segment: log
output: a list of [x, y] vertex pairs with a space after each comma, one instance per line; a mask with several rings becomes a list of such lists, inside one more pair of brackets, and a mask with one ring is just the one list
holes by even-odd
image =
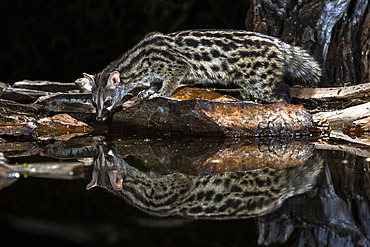
[[307, 100], [312, 99], [323, 101], [342, 100], [350, 100], [348, 99], [367, 97], [370, 93], [370, 83], [364, 83], [358, 85], [342, 87], [328, 88], [291, 88], [292, 97], [295, 98]]
[[[314, 88], [305, 88], [291, 87], [291, 96], [293, 99], [306, 100], [310, 100], [312, 99], [324, 102], [341, 100], [345, 101], [357, 98], [365, 98], [370, 96], [370, 82], [366, 82], [358, 85], [347, 86], [343, 87]], [[215, 89], [214, 92], [235, 96], [239, 98], [243, 89]]]
[[77, 90], [78, 88], [75, 83], [54, 82], [50, 81], [40, 81], [24, 80], [22, 81], [18, 81], [13, 84], [13, 88], [18, 88], [36, 90], [48, 92], [67, 92], [73, 90]]
[[370, 116], [370, 102], [368, 103], [367, 103], [355, 106], [340, 110], [327, 112], [321, 112], [314, 114], [313, 113], [313, 118], [314, 122], [318, 123], [321, 122], [328, 122], [331, 126], [331, 128], [337, 130], [341, 130], [345, 128], [351, 123], [356, 120], [364, 118]]
[[39, 97], [43, 96], [50, 95], [50, 93], [44, 91], [28, 89], [16, 88], [4, 87], [0, 87], [0, 99], [12, 100], [17, 102], [24, 103], [31, 103], [38, 99]]
[[134, 133], [138, 135], [159, 135], [216, 136], [239, 137], [254, 136], [285, 136], [306, 134], [321, 130], [314, 130], [313, 122], [311, 115], [301, 106], [277, 103], [268, 105], [256, 104], [252, 102], [238, 101], [216, 101], [200, 99], [179, 100], [175, 98], [157, 98], [150, 100], [146, 100], [123, 111], [117, 112], [113, 117], [112, 122], [112, 126], [124, 126], [124, 128], [115, 128], [111, 130], [117, 134]]

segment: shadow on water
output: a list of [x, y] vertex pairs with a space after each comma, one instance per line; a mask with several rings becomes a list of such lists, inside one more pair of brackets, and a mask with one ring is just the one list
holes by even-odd
[[369, 160], [366, 155], [358, 156], [341, 151], [317, 150], [316, 145], [308, 141], [288, 140], [254, 140], [250, 139], [204, 140], [187, 139], [179, 140], [121, 140], [102, 142], [96, 136], [44, 144], [36, 143], [14, 143], [0, 147], [4, 156], [0, 161], [0, 221], [4, 237], [16, 243], [36, 243], [101, 246], [259, 246], [369, 246], [370, 228], [369, 191], [370, 187]]

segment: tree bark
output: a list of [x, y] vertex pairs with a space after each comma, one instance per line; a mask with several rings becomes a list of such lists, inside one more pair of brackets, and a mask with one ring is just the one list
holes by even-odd
[[246, 29], [277, 37], [290, 44], [300, 46], [307, 50], [322, 64], [323, 72], [323, 77], [322, 86], [344, 85], [349, 83], [356, 84], [370, 81], [370, 6], [367, 0], [304, 0], [300, 1], [286, 0], [252, 0], [251, 6], [248, 12], [246, 20]]

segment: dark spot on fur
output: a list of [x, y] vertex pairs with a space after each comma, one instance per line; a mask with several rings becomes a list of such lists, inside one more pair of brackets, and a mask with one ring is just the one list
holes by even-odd
[[207, 192], [206, 193], [205, 197], [207, 201], [210, 201], [215, 193], [215, 192], [211, 190]]
[[242, 192], [243, 191], [239, 186], [235, 185], [233, 185], [230, 190], [232, 192]]
[[254, 70], [258, 70], [259, 68], [263, 67], [263, 64], [260, 62], [256, 62], [255, 64], [254, 62], [253, 68]]
[[257, 185], [261, 187], [265, 185], [265, 181], [259, 178], [257, 178], [256, 181]]
[[210, 47], [214, 44], [213, 43], [211, 40], [207, 39], [201, 39], [201, 41], [200, 41], [203, 46], [207, 46]]
[[270, 69], [271, 70], [267, 70], [266, 72], [269, 76], [270, 75], [274, 74], [274, 70]]
[[227, 205], [222, 205], [219, 209], [220, 212], [225, 212], [228, 207]]
[[230, 57], [229, 59], [228, 57], [228, 62], [231, 63], [235, 63], [239, 61], [239, 57]]
[[232, 208], [233, 206], [235, 201], [232, 199], [228, 199], [225, 204], [227, 206], [225, 207]]
[[198, 61], [201, 61], [202, 60], [202, 56], [199, 54], [198, 53], [194, 53], [194, 59]]
[[197, 195], [197, 199], [198, 201], [202, 200], [205, 196], [204, 192], [199, 192]]
[[216, 194], [216, 196], [214, 198], [214, 202], [218, 203], [219, 202], [223, 199], [223, 195], [221, 194]]
[[262, 40], [261, 43], [261, 45], [270, 47], [275, 45], [274, 44], [274, 43], [268, 41]]
[[199, 213], [203, 211], [202, 207], [201, 206], [197, 206], [192, 208], [189, 210], [189, 213]]
[[267, 60], [270, 60], [274, 58], [278, 58], [277, 53], [275, 51], [271, 51], [273, 52], [269, 53], [267, 58], [269, 59]]
[[191, 33], [193, 36], [197, 37], [201, 37], [202, 35], [202, 33], [201, 32], [197, 32], [195, 31]]
[[250, 39], [245, 39], [244, 41], [244, 45], [248, 47], [249, 46], [254, 46], [254, 41]]
[[195, 48], [199, 46], [199, 42], [197, 40], [190, 38], [188, 38], [184, 40], [184, 43], [187, 45]]
[[225, 179], [224, 187], [229, 187], [231, 182], [231, 181], [227, 179], [226, 181]]
[[223, 61], [221, 65], [223, 70], [226, 71], [228, 71], [229, 68], [227, 63], [224, 61]]
[[243, 73], [239, 71], [236, 71], [234, 74], [235, 78], [239, 78], [243, 77]]
[[270, 67], [273, 69], [277, 70], [278, 69], [278, 65], [275, 63], [270, 63]]
[[217, 58], [221, 56], [219, 55], [221, 55], [219, 51], [215, 49], [214, 48], [211, 52], [211, 56], [212, 54], [213, 58]]
[[215, 185], [217, 185], [221, 183], [223, 181], [220, 179], [215, 179], [214, 182]]
[[205, 211], [206, 214], [208, 214], [212, 213], [216, 211], [216, 208], [212, 206], [212, 207], [207, 208]]
[[175, 40], [175, 44], [179, 46], [183, 46], [183, 38], [176, 38]]
[[243, 62], [241, 62], [236, 65], [241, 68], [247, 67], [245, 66], [247, 65]]
[[207, 61], [211, 61], [212, 59], [210, 56], [210, 54], [206, 52], [203, 52], [202, 54], [203, 60]]
[[261, 48], [261, 44], [259, 40], [257, 40], [254, 42], [256, 47], [259, 49]]
[[227, 43], [228, 48], [230, 48], [232, 50], [236, 49], [238, 47], [234, 42], [231, 42]]
[[268, 178], [266, 178], [266, 185], [270, 187], [272, 183], [271, 184], [271, 180], [268, 176]]
[[216, 72], [220, 71], [220, 67], [216, 66], [218, 65], [214, 65], [210, 67], [212, 68], [211, 69], [215, 72]]

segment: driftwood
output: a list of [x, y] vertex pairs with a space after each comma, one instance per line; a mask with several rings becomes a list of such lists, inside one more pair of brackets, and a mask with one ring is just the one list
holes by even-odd
[[[114, 114], [112, 122], [100, 123], [95, 121], [94, 111], [89, 93], [58, 93], [31, 89], [15, 88], [3, 88], [2, 92], [6, 99], [12, 98], [13, 100], [0, 100], [0, 135], [17, 136], [22, 135], [31, 136], [40, 140], [47, 140], [51, 138], [59, 140], [65, 140], [77, 135], [81, 130], [83, 134], [100, 127], [110, 125], [111, 133], [143, 136], [160, 135], [218, 136], [229, 137], [262, 136], [275, 136], [308, 135], [328, 135], [331, 130], [342, 131], [343, 135], [336, 134], [335, 138], [343, 139], [351, 141], [353, 135], [360, 135], [369, 131], [370, 110], [370, 103], [362, 104], [345, 109], [309, 114], [303, 107], [283, 104], [262, 105], [251, 102], [239, 101], [235, 98], [224, 94], [236, 95], [239, 89], [226, 89], [211, 91], [205, 89], [189, 88], [183, 88], [179, 90], [170, 98], [161, 98], [143, 101], [135, 97], [124, 103], [123, 110]], [[370, 90], [370, 83], [359, 85], [335, 88], [308, 89], [292, 88], [292, 96], [299, 100], [313, 99], [321, 102], [349, 100], [355, 98], [361, 98], [364, 102]], [[68, 125], [57, 125], [65, 130], [56, 130], [53, 117], [57, 114], [64, 114], [62, 119], [78, 123], [74, 130], [70, 129]], [[34, 102], [29, 104], [30, 98], [14, 97], [14, 92], [24, 95], [31, 91], [38, 92], [38, 97], [34, 94]], [[81, 92], [89, 89], [81, 86], [82, 78], [76, 82]], [[28, 81], [26, 87], [30, 87], [39, 83]], [[44, 84], [50, 85], [54, 82], [40, 82]], [[41, 122], [50, 123], [42, 126]], [[366, 140], [360, 143], [367, 145]]]
[[292, 97], [305, 100], [314, 99], [322, 101], [341, 100], [349, 100], [349, 99], [365, 97], [369, 95], [370, 97], [370, 83], [358, 84], [360, 85], [342, 87], [330, 88], [291, 88]]

